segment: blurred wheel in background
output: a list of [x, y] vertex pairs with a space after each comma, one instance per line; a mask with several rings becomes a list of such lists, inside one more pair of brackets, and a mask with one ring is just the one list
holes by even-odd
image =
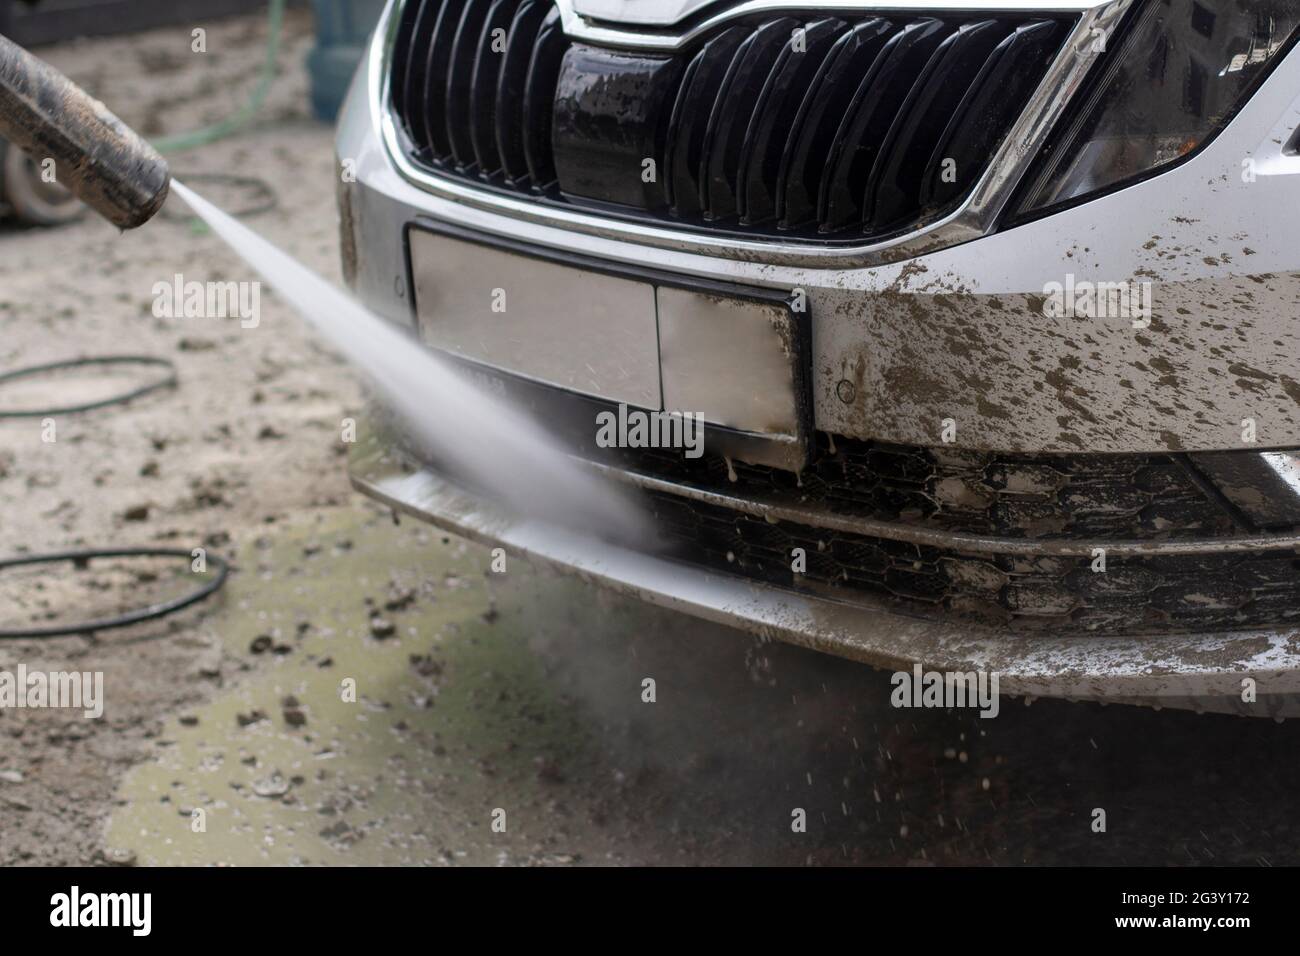
[[37, 225], [59, 225], [79, 219], [85, 211], [85, 206], [60, 184], [43, 181], [40, 167], [22, 151], [5, 141], [0, 141], [0, 200], [10, 214], [27, 223]]

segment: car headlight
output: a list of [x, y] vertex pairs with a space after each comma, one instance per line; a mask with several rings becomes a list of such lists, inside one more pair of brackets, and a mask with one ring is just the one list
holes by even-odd
[[1140, 0], [1101, 59], [1073, 114], [1041, 157], [1018, 206], [1017, 217], [1036, 217], [1052, 208], [1092, 198], [1147, 177], [1193, 155], [1223, 128], [1295, 42], [1300, 21], [1300, 0]]

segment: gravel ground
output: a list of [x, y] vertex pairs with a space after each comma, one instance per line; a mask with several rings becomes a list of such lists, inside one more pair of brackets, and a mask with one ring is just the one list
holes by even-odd
[[[93, 219], [55, 230], [0, 229], [0, 370], [94, 354], [134, 352], [173, 359], [180, 387], [108, 411], [56, 418], [56, 442], [43, 441], [41, 420], [0, 420], [0, 554], [113, 545], [203, 546], [230, 559], [235, 571], [221, 596], [166, 620], [91, 637], [0, 643], [0, 668], [103, 670], [107, 710], [100, 721], [57, 710], [0, 710], [0, 863], [328, 863], [493, 864], [716, 863], [1279, 864], [1300, 862], [1294, 804], [1300, 724], [1043, 701], [1004, 701], [1001, 716], [890, 709], [888, 676], [852, 664], [683, 620], [511, 562], [506, 574], [489, 574], [485, 550], [390, 515], [349, 492], [340, 423], [360, 402], [360, 388], [267, 289], [259, 328], [243, 330], [236, 321], [155, 319], [151, 291], [156, 281], [252, 278], [222, 244], [175, 207], [161, 220], [126, 236]], [[188, 29], [73, 44], [42, 52], [147, 133], [177, 132], [220, 118], [243, 102], [261, 54], [262, 22], [256, 17], [209, 24], [208, 54], [191, 55]], [[311, 23], [294, 13], [273, 99], [253, 131], [174, 161], [179, 174], [232, 173], [266, 180], [279, 206], [249, 222], [325, 276], [339, 278], [330, 132], [308, 118], [303, 62]], [[2, 576], [0, 625], [112, 613], [185, 584], [174, 565], [95, 565]], [[3, 401], [38, 405], [122, 385], [121, 376], [81, 374], [50, 385], [3, 389]], [[249, 196], [199, 184], [223, 205], [238, 206]], [[644, 678], [656, 680], [656, 702], [642, 701]], [[1093, 832], [1094, 809], [1107, 811], [1106, 833]], [[807, 832], [791, 830], [795, 811], [806, 811]]]
[[[178, 367], [179, 387], [120, 408], [55, 419], [55, 442], [44, 442], [41, 419], [0, 420], [0, 554], [114, 546], [206, 547], [239, 565], [251, 542], [295, 512], [344, 506], [353, 500], [343, 468], [339, 419], [357, 400], [358, 388], [335, 357], [318, 347], [300, 321], [265, 294], [260, 327], [246, 330], [233, 320], [154, 318], [152, 286], [177, 274], [202, 281], [251, 279], [242, 263], [174, 201], [151, 226], [125, 235], [94, 217], [55, 230], [0, 226], [0, 370], [93, 355], [138, 353], [171, 359]], [[102, 669], [110, 702], [105, 719], [87, 721], [60, 711], [0, 710], [0, 768], [23, 782], [0, 781], [0, 862], [91, 862], [102, 850], [101, 830], [122, 770], [152, 753], [166, 714], [212, 695], [232, 671], [215, 636], [219, 602], [172, 619], [89, 638], [0, 643], [0, 667]], [[152, 135], [189, 130], [227, 116], [246, 101], [264, 50], [264, 18], [250, 17], [208, 23], [208, 53], [190, 53], [190, 28], [67, 44], [39, 51], [142, 131]], [[337, 281], [339, 269], [330, 131], [309, 117], [304, 57], [311, 44], [311, 21], [298, 11], [288, 17], [281, 75], [254, 131], [171, 160], [175, 174], [230, 173], [263, 179], [277, 195], [277, 208], [251, 221], [304, 262]], [[117, 568], [94, 565], [85, 573], [59, 568], [11, 579], [0, 591], [0, 625], [109, 615], [172, 585], [163, 568], [136, 566], [133, 575], [160, 576], [150, 587], [112, 587]], [[5, 391], [10, 407], [34, 407], [109, 394], [148, 376], [133, 373], [66, 376], [56, 383]], [[236, 208], [255, 196], [235, 187], [209, 188], [195, 187]]]

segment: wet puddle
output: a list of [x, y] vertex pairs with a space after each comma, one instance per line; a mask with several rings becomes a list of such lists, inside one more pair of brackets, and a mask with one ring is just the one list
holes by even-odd
[[[409, 522], [396, 529], [387, 515], [359, 506], [326, 520], [282, 529], [257, 556], [258, 571], [233, 577], [221, 616], [211, 624], [230, 655], [244, 660], [263, 655], [267, 666], [235, 680], [238, 685], [203, 707], [169, 719], [159, 759], [127, 774], [108, 831], [108, 845], [146, 864], [381, 864], [572, 862], [576, 855], [554, 847], [558, 833], [546, 805], [549, 768], [581, 748], [582, 731], [572, 711], [542, 678], [524, 630], [532, 615], [488, 610], [489, 551]], [[493, 810], [504, 810], [505, 833], [492, 831]], [[520, 562], [505, 575], [532, 573]]]

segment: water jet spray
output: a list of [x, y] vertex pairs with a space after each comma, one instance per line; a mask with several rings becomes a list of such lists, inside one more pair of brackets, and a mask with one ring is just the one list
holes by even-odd
[[[175, 181], [175, 192], [254, 268], [261, 272], [295, 309], [361, 371], [422, 444], [457, 464], [458, 469], [524, 517], [629, 541], [643, 540], [650, 530], [624, 492], [567, 457], [542, 427], [463, 379], [451, 367], [237, 221]], [[144, 224], [160, 210], [173, 185], [167, 164], [158, 151], [62, 73], [0, 36], [0, 132], [39, 163], [52, 158], [62, 184], [107, 219], [125, 230]]]

